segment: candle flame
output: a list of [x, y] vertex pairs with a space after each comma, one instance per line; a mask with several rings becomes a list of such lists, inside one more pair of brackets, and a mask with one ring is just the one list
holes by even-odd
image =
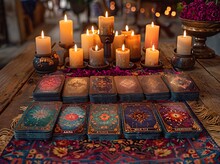
[[125, 30], [128, 31], [129, 29], [128, 25], [126, 25]]
[[77, 45], [75, 43], [74, 48], [75, 52], [77, 52]]
[[87, 28], [86, 33], [88, 36], [89, 34], [89, 30]]
[[93, 35], [94, 33], [94, 26], [92, 26], [91, 28]]
[[98, 30], [97, 34], [98, 32], [98, 36], [100, 32], [98, 28]]
[[183, 37], [186, 37], [186, 30], [184, 30]]
[[67, 15], [65, 13], [64, 17], [64, 21], [67, 21]]
[[122, 51], [126, 50], [125, 49], [125, 45], [123, 43], [122, 47]]
[[151, 26], [154, 27], [154, 22], [153, 23], [152, 21]]
[[95, 51], [98, 51], [98, 45], [95, 46]]
[[108, 17], [108, 12], [106, 10], [105, 17]]
[[118, 36], [118, 31], [116, 31], [115, 34], [115, 36]]
[[41, 38], [44, 38], [44, 34], [43, 29], [41, 33]]
[[152, 47], [152, 51], [155, 51], [155, 47], [153, 43]]
[[132, 30], [131, 36], [134, 36], [134, 31]]

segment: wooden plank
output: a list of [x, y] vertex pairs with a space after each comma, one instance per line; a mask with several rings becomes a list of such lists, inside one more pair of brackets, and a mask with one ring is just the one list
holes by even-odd
[[30, 76], [34, 71], [33, 65], [34, 51], [34, 44], [32, 43], [26, 43], [26, 48], [21, 55], [18, 56], [7, 65], [7, 66], [0, 70], [0, 113], [3, 111], [13, 98], [18, 91], [19, 91]]

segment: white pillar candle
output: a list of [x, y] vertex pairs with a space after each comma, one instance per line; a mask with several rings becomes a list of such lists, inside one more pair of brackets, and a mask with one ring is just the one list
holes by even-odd
[[130, 51], [127, 47], [126, 49], [124, 44], [123, 43], [122, 48], [117, 48], [116, 51], [116, 66], [117, 66], [121, 68], [129, 68], [130, 58]]
[[118, 35], [118, 31], [116, 31], [115, 34], [114, 40], [112, 46], [112, 58], [115, 59], [116, 50], [117, 48], [121, 48], [124, 43], [125, 36], [123, 35]]
[[86, 34], [81, 34], [81, 46], [83, 50], [83, 53], [84, 59], [88, 60], [89, 58], [89, 51], [90, 49], [93, 45], [93, 40], [94, 42], [93, 38], [93, 34], [89, 34], [88, 28]]
[[159, 57], [159, 51], [155, 49], [154, 45], [153, 44], [152, 48], [148, 48], [146, 49], [145, 60], [145, 65], [148, 66], [153, 66], [158, 65]]
[[95, 66], [103, 66], [104, 64], [104, 52], [103, 48], [99, 49], [97, 45], [95, 47], [91, 47], [90, 49], [90, 53], [89, 60], [90, 65]]
[[121, 34], [127, 37], [127, 36], [131, 35], [132, 31], [133, 30], [129, 30], [129, 28], [127, 24], [125, 27], [125, 30], [121, 30]]
[[69, 62], [71, 67], [75, 68], [79, 68], [83, 66], [83, 49], [81, 48], [77, 48], [77, 45], [75, 44], [74, 48], [70, 48], [69, 51], [69, 59], [70, 57]]
[[189, 55], [191, 54], [192, 38], [191, 36], [186, 36], [186, 32], [184, 29], [184, 34], [177, 37], [177, 54], [185, 55]]
[[72, 20], [67, 20], [67, 16], [65, 14], [64, 19], [65, 20], [61, 20], [59, 21], [60, 33], [60, 41], [62, 44], [69, 45], [73, 44], [73, 24]]
[[105, 17], [103, 16], [99, 16], [98, 19], [100, 34], [103, 35], [112, 35], [114, 30], [114, 17], [112, 16], [108, 17], [108, 12], [106, 11]]
[[44, 36], [44, 32], [42, 30], [41, 34], [42, 35], [35, 38], [36, 48], [36, 52], [38, 55], [41, 54], [50, 54], [51, 52], [51, 38], [48, 36]]
[[140, 34], [134, 35], [134, 31], [133, 30], [131, 35], [126, 37], [125, 40], [125, 45], [129, 50], [130, 48], [130, 59], [132, 60], [139, 59], [141, 56], [141, 38]]
[[159, 33], [159, 29], [160, 27], [156, 25], [155, 26], [153, 22], [150, 24], [146, 25], [145, 40], [145, 48], [151, 48], [152, 46], [153, 44], [157, 50], [158, 48]]

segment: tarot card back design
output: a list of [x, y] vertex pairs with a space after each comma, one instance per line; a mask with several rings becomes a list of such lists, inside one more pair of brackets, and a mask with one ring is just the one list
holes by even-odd
[[63, 105], [61, 112], [54, 130], [54, 135], [53, 133], [54, 138], [59, 139], [72, 139], [74, 140], [85, 139], [86, 135], [87, 116], [88, 106], [89, 105], [84, 104], [70, 104], [66, 105]]
[[90, 87], [89, 91], [90, 101], [96, 103], [112, 103], [117, 101], [117, 94], [115, 84], [113, 78], [113, 76], [91, 76], [90, 79]]
[[195, 83], [189, 75], [183, 74], [166, 74], [168, 75], [164, 75], [163, 78], [169, 88], [171, 92], [171, 99], [175, 101], [189, 101], [198, 100], [199, 96], [199, 90]]
[[170, 93], [168, 88], [162, 79], [160, 75], [150, 75], [146, 76], [138, 76], [138, 79], [142, 88], [146, 99], [149, 100], [165, 100], [170, 98]]
[[122, 105], [121, 103], [122, 115], [123, 129], [125, 137], [125, 138], [130, 139], [143, 139], [158, 138], [161, 134], [162, 131], [158, 121], [157, 117], [154, 112], [151, 103], [123, 103]]
[[62, 104], [61, 102], [36, 102], [31, 105], [28, 108], [24, 113], [14, 129], [15, 131], [15, 136], [17, 136], [17, 138], [32, 139], [47, 139], [51, 137], [57, 119], [61, 108]]
[[112, 140], [117, 139], [119, 138], [121, 133], [120, 128], [120, 119], [118, 105], [116, 104], [92, 104], [90, 108], [90, 111], [88, 123], [88, 138], [91, 140]]
[[196, 119], [192, 114], [188, 107], [187, 107], [185, 103], [181, 102], [177, 102], [175, 103], [162, 103], [156, 104], [156, 108], [158, 112], [158, 114], [164, 129], [166, 139], [167, 138], [171, 137], [186, 138], [190, 138], [198, 136], [198, 135], [202, 130]]
[[61, 100], [61, 93], [65, 79], [64, 75], [45, 75], [47, 76], [43, 76], [38, 83], [34, 91], [33, 92], [33, 97], [35, 100], [42, 101], [52, 101]]
[[144, 99], [144, 95], [142, 89], [136, 76], [115, 76], [114, 78], [117, 90], [119, 96], [121, 101], [142, 101]]
[[87, 102], [88, 100], [89, 82], [89, 78], [87, 77], [70, 77], [72, 78], [67, 78], [65, 81], [62, 97], [63, 97], [63, 102], [66, 103], [83, 102]]

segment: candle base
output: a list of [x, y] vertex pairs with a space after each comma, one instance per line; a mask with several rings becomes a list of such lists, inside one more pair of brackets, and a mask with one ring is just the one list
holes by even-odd
[[110, 35], [99, 35], [100, 39], [104, 46], [104, 56], [105, 62], [112, 63], [113, 59], [112, 60], [111, 49], [111, 43], [113, 42], [114, 38], [114, 34]]
[[64, 64], [66, 59], [68, 56], [69, 58], [69, 49], [73, 47], [75, 43], [73, 41], [73, 43], [69, 45], [59, 42], [59, 46], [64, 49], [65, 49], [63, 60]]
[[38, 54], [35, 54], [35, 56], [33, 60], [33, 65], [37, 73], [44, 74], [55, 72], [57, 70], [58, 62], [59, 64], [59, 59], [58, 55], [54, 52], [52, 52], [49, 56], [47, 53], [47, 56], [43, 56]]
[[195, 56], [191, 54], [187, 55], [177, 54], [176, 49], [174, 49], [174, 55], [171, 60], [172, 65], [176, 68], [182, 69], [184, 70], [193, 69], [193, 68], [195, 64]]

